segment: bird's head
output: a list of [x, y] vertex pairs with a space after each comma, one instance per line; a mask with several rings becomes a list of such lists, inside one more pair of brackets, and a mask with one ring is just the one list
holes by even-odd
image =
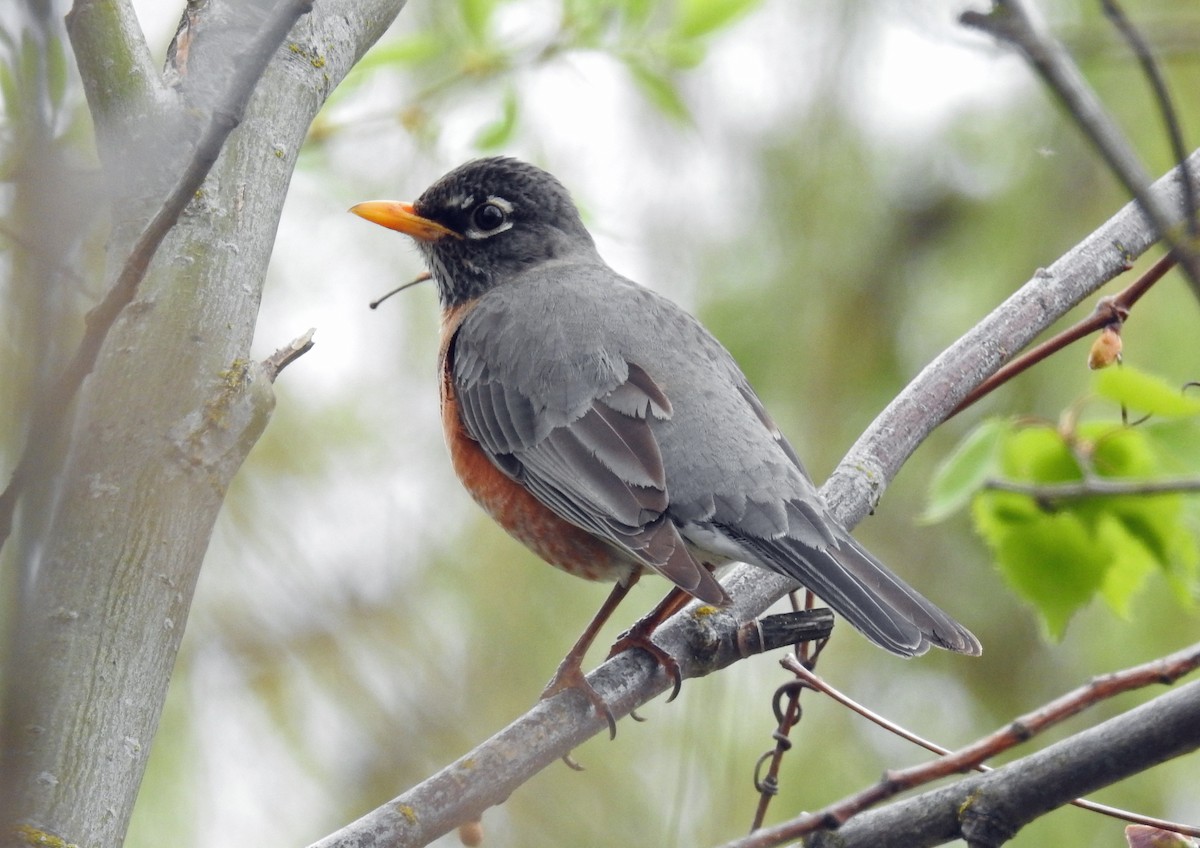
[[468, 162], [439, 179], [414, 202], [370, 201], [356, 205], [349, 211], [378, 224], [414, 237], [437, 284], [443, 306], [453, 306], [469, 300], [545, 261], [596, 256], [594, 245], [567, 190], [552, 175], [532, 165], [510, 158], [489, 158]]

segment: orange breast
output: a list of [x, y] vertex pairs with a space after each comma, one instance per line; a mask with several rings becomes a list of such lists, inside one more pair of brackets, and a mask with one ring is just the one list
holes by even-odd
[[560, 518], [523, 487], [502, 473], [488, 458], [484, 450], [468, 433], [461, 419], [448, 355], [449, 344], [472, 304], [468, 303], [446, 311], [443, 316], [441, 349], [439, 353], [441, 408], [444, 433], [456, 474], [466, 489], [495, 522], [547, 562], [571, 574], [591, 580], [608, 581], [626, 579], [635, 565], [611, 547], [591, 534]]

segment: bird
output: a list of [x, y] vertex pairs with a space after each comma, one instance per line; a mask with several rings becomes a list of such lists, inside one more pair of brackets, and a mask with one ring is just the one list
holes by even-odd
[[668, 298], [617, 273], [602, 259], [566, 187], [550, 173], [513, 157], [471, 159], [439, 179], [413, 202], [366, 201], [349, 210], [372, 222], [414, 239], [436, 286], [442, 315], [438, 365], [443, 429], [454, 469], [462, 484], [493, 520], [544, 560], [572, 575], [617, 584], [542, 693], [543, 699], [568, 688], [581, 688], [615, 733], [612, 713], [583, 677], [582, 661], [600, 628], [642, 573], [656, 572], [676, 587], [663, 602], [622, 637], [613, 650], [639, 646], [651, 652], [680, 685], [679, 666], [650, 640], [654, 627], [692, 598], [720, 607], [731, 601], [713, 572], [734, 561], [747, 563], [794, 578], [875, 644], [900, 657], [920, 656], [933, 646], [972, 656], [982, 652], [976, 637], [881, 563], [837, 520], [731, 354], [696, 318]]

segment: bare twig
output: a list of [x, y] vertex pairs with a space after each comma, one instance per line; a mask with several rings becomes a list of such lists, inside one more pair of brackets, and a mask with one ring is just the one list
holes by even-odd
[[[1102, 0], [1102, 6], [1106, 14], [1130, 46], [1142, 67], [1161, 110], [1165, 127], [1176, 163], [1183, 163], [1187, 154], [1183, 139], [1181, 127], [1165, 81], [1148, 45], [1115, 0]], [[1185, 215], [1190, 236], [1196, 236], [1198, 228], [1196, 194], [1189, 181], [1184, 184]]]
[[1200, 300], [1200, 257], [1185, 237], [1181, 237], [1171, 222], [1179, 216], [1171, 214], [1148, 190], [1150, 179], [1131, 145], [1107, 113], [1102, 104], [1062, 45], [1036, 26], [1020, 0], [994, 0], [991, 14], [968, 11], [959, 16], [962, 23], [988, 33], [1018, 49], [1060, 100], [1117, 178], [1136, 201], [1159, 235], [1177, 256], [1196, 297]]
[[748, 837], [728, 843], [724, 848], [769, 848], [820, 830], [837, 829], [857, 814], [897, 794], [940, 778], [973, 769], [986, 760], [1027, 740], [1048, 728], [1104, 700], [1124, 692], [1154, 684], [1170, 684], [1200, 666], [1200, 643], [1172, 655], [1125, 670], [1096, 677], [1083, 686], [1017, 719], [995, 732], [953, 753], [928, 763], [886, 773], [879, 783], [814, 813], [804, 814], [789, 822], [756, 832]]
[[1074, 342], [1086, 337], [1107, 326], [1122, 324], [1128, 318], [1135, 303], [1176, 264], [1174, 255], [1169, 253], [1160, 258], [1135, 281], [1115, 296], [1103, 298], [1098, 302], [1095, 311], [1088, 317], [1028, 351], [998, 370], [966, 396], [950, 415], [956, 415], [1026, 370]]
[[[944, 756], [952, 754], [951, 750], [924, 738], [889, 720], [853, 699], [830, 684], [793, 657], [789, 656], [780, 661], [782, 665], [792, 671], [809, 687], [826, 695], [884, 729], [931, 752]], [[1083, 809], [1138, 824], [1151, 826], [1189, 835], [1200, 835], [1200, 828], [1156, 818], [1083, 799], [1075, 799], [1071, 804]], [[992, 771], [991, 767], [981, 763], [973, 767], [980, 772]]]
[[414, 279], [391, 290], [369, 304], [369, 307], [373, 310], [377, 309], [383, 302], [399, 292], [422, 283], [433, 280], [432, 274], [426, 271], [417, 275]]
[[[773, 695], [772, 704], [778, 726], [772, 735], [776, 745], [759, 758], [754, 769], [754, 786], [759, 795], [759, 800], [750, 829], [751, 833], [760, 828], [765, 820], [770, 803], [779, 792], [778, 776], [782, 766], [784, 756], [792, 747], [790, 732], [802, 716], [800, 700], [804, 685], [801, 679], [795, 678], [779, 686]], [[766, 777], [760, 776], [764, 763], [767, 767]], [[782, 705], [786, 698], [786, 707]]]
[[1092, 476], [1077, 482], [1049, 484], [1031, 484], [999, 479], [984, 481], [983, 489], [1010, 492], [1027, 495], [1043, 503], [1097, 496], [1141, 496], [1200, 492], [1200, 479], [1194, 478], [1150, 480], [1115, 479]]
[[[239, 59], [225, 92], [218, 103], [183, 173], [138, 238], [112, 287], [101, 302], [87, 314], [84, 336], [70, 363], [49, 389], [41, 395], [32, 412], [29, 432], [44, 440], [66, 420], [70, 406], [84, 380], [92, 370], [104, 341], [120, 314], [133, 299], [162, 240], [174, 226], [215, 162], [229, 134], [239, 123], [257, 82], [277, 49], [298, 18], [312, 9], [312, 0], [280, 0], [251, 44]], [[9, 538], [16, 503], [22, 489], [33, 470], [33, 452], [27, 447], [19, 460], [7, 487], [0, 496], [0, 546]]]
[[[799, 676], [777, 688], [772, 700], [772, 707], [778, 724], [772, 736], [776, 743], [774, 748], [763, 754], [756, 763], [754, 771], [754, 786], [760, 797], [750, 830], [754, 831], [762, 826], [771, 802], [778, 793], [779, 783], [778, 777], [786, 754], [792, 747], [790, 733], [799, 722], [802, 715], [800, 699], [804, 687], [802, 678]], [[796, 643], [794, 658], [809, 671], [814, 670], [820, 654], [827, 642], [827, 638], [821, 641], [808, 640]], [[803, 611], [812, 611], [817, 598], [807, 588], [804, 592]], [[799, 614], [801, 607], [795, 591], [789, 596], [793, 609]], [[763, 764], [767, 765], [766, 777], [760, 777]], [[781, 707], [781, 701], [787, 697], [787, 707]]]
[[286, 367], [313, 347], [314, 343], [312, 339], [316, 329], [311, 327], [308, 331], [285, 346], [277, 350], [261, 363], [270, 381], [274, 382], [280, 372]]

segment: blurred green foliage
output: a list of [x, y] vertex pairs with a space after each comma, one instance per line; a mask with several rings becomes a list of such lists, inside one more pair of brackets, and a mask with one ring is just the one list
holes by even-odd
[[[264, 349], [318, 321], [317, 348], [280, 378], [277, 415], [235, 484], [209, 555], [129, 846], [216, 846], [234, 840], [288, 846], [313, 840], [419, 781], [525, 710], [607, 591], [550, 570], [488, 522], [458, 489], [438, 442], [433, 294], [419, 290], [378, 318], [362, 306], [416, 267], [412, 253], [343, 240], [321, 212], [381, 190], [362, 183], [340, 142], [371, 132], [367, 156], [390, 180], [387, 140], [398, 140], [412, 170], [447, 170], [463, 126], [471, 147], [539, 159], [575, 187], [597, 151], [570, 126], [533, 124], [540, 72], [594, 59], [646, 109], [623, 108], [606, 117], [629, 126], [632, 145], [620, 155], [653, 162], [663, 177], [653, 185], [609, 184], [646, 247], [643, 282], [663, 288], [686, 276], [697, 312], [737, 358], [819, 481], [914, 372], [1015, 288], [1108, 217], [1126, 198], [1064, 118], [1012, 59], [993, 65], [1019, 82], [984, 102], [966, 97], [922, 127], [880, 127], [870, 95], [878, 68], [894, 73], [915, 57], [887, 61], [888, 31], [925, 34], [921, 49], [991, 50], [944, 27], [962, 5], [897, 8], [871, 2], [764, 0], [462, 0], [408, 5], [395, 32], [366, 56], [313, 127], [263, 305], [284, 315], [284, 332], [264, 331]], [[964, 743], [1094, 675], [1175, 649], [1195, 630], [1196, 496], [1075, 500], [1046, 511], [1031, 497], [981, 488], [992, 477], [1035, 483], [1198, 474], [1196, 415], [1174, 387], [1196, 378], [1196, 302], [1170, 277], [1139, 303], [1123, 332], [1126, 362], [1165, 380], [1170, 397], [1138, 384], [1130, 366], [1092, 378], [1075, 352], [1054, 357], [944, 427], [912, 458], [858, 535], [880, 556], [974, 630], [986, 645], [979, 661], [936, 654], [905, 664], [840, 631], [819, 668], [843, 689], [917, 731], [950, 745]], [[749, 780], [757, 755], [773, 745], [770, 695], [784, 677], [762, 657], [709, 679], [688, 681], [677, 703], [649, 707], [649, 724], [622, 723], [615, 743], [595, 739], [578, 752], [585, 774], [550, 768], [483, 819], [486, 846], [711, 845], [745, 831], [757, 800]], [[925, 756], [831, 704], [808, 696], [770, 819], [817, 807]], [[1171, 165], [1158, 114], [1135, 64], [1091, 2], [1039, 3], [1156, 174]], [[1200, 18], [1189, 5], [1151, 0], [1123, 4], [1159, 52], [1186, 130], [1200, 126]], [[1197, 819], [1195, 762], [1183, 759], [1104, 792], [1101, 800], [1157, 815]], [[1019, 846], [1119, 844], [1120, 824], [1067, 809], [1035, 822], [1012, 842]], [[678, 205], [689, 149], [716, 150], [722, 170], [737, 174], [712, 223]], [[56, 50], [42, 72], [59, 110], [55, 137], [81, 138], [88, 125], [76, 79], [62, 75]], [[5, 167], [24, 96], [11, 91], [35, 55], [18, 37], [4, 42]], [[1155, 418], [1128, 427], [1111, 408], [1080, 422], [1070, 399], [1095, 394]], [[889, 115], [941, 100], [954, 72], [904, 88]], [[655, 603], [665, 587], [647, 579], [601, 641]], [[743, 83], [737, 57], [761, 56], [771, 75]], [[9, 281], [6, 320], [30, 325]], [[16, 361], [33, 334], [9, 337], [4, 356]], [[321, 385], [318, 362], [353, 357]], [[594, 78], [579, 75], [574, 94], [590, 105]], [[1144, 698], [1132, 696], [1092, 711], [1097, 719]], [[379, 251], [369, 273], [349, 256]], [[739, 103], [714, 93], [732, 77]], [[355, 338], [326, 341], [343, 320]], [[598, 197], [576, 192], [585, 209]]]
[[[665, 4], [651, 0], [562, 0], [536, 12], [517, 0], [459, 0], [412, 12], [423, 16], [423, 26], [408, 34], [385, 40], [369, 52], [329, 99], [327, 114], [380, 74], [403, 74], [412, 86], [410, 97], [392, 113], [405, 129], [430, 143], [437, 134], [439, 113], [461, 96], [487, 91], [499, 106], [499, 116], [476, 136], [475, 145], [481, 151], [497, 150], [512, 140], [525, 91], [516, 83], [523, 72], [584, 52], [606, 57], [623, 67], [630, 81], [665, 117], [688, 124], [692, 113], [678, 86], [681, 74], [703, 62], [709, 42], [736, 21], [751, 12], [762, 0], [681, 0]], [[341, 126], [320, 118], [313, 126], [312, 140], [323, 140]], [[515, 10], [520, 15], [537, 17], [536, 25], [514, 29], [503, 22]]]

